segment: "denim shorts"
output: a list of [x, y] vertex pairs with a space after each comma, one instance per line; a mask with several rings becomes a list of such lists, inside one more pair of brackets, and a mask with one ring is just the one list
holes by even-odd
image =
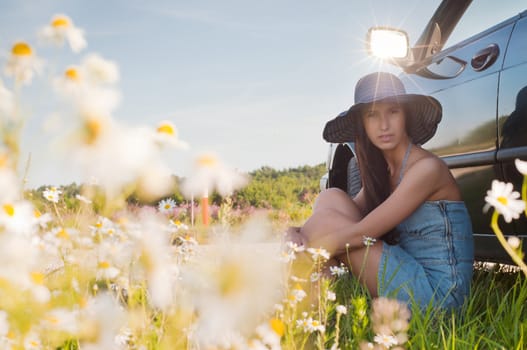
[[383, 242], [383, 249], [378, 274], [378, 295], [395, 298], [408, 304], [415, 302], [418, 307], [423, 310], [430, 306], [448, 309], [455, 309], [461, 306], [469, 295], [473, 269], [474, 253], [473, 235], [470, 218], [463, 201], [426, 201], [409, 217], [397, 226], [400, 236], [398, 244], [392, 245]]

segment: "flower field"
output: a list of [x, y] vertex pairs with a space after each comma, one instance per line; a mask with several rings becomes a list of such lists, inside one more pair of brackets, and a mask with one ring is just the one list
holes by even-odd
[[[154, 126], [129, 126], [112, 116], [120, 100], [118, 64], [94, 53], [64, 68], [61, 75], [51, 78], [50, 87], [63, 102], [69, 118], [59, 143], [86, 179], [70, 192], [63, 186], [47, 186], [38, 192], [25, 188], [26, 168], [32, 165], [20, 152], [21, 132], [25, 125], [25, 107], [18, 104], [26, 86], [46, 76], [46, 60], [37, 54], [36, 47], [25, 41], [15, 41], [10, 48], [0, 86], [0, 349], [404, 349], [462, 349], [489, 348], [520, 349], [527, 345], [527, 286], [522, 272], [483, 268], [477, 269], [472, 296], [460, 314], [449, 314], [430, 309], [424, 313], [388, 298], [372, 299], [343, 266], [331, 268], [328, 276], [322, 273], [324, 263], [329, 257], [324, 248], [307, 248], [282, 243], [282, 234], [289, 224], [299, 224], [308, 215], [313, 196], [309, 189], [298, 195], [303, 207], [268, 199], [253, 203], [261, 193], [269, 190], [254, 178], [229, 168], [216, 155], [204, 154], [196, 159], [193, 174], [178, 183], [163, 160], [162, 151], [189, 148], [189, 143], [181, 139], [173, 122], [165, 119]], [[59, 13], [38, 31], [41, 45], [66, 46], [77, 54], [87, 48], [84, 33], [68, 16]], [[507, 222], [525, 212], [525, 185], [522, 197], [506, 184], [494, 184], [486, 200]], [[503, 242], [525, 275], [520, 241]], [[525, 162], [517, 161], [518, 170], [526, 174]], [[215, 206], [204, 200], [217, 195]], [[181, 197], [174, 195], [176, 181]], [[282, 211], [269, 210], [282, 205]], [[204, 207], [211, 211], [203, 217]]]

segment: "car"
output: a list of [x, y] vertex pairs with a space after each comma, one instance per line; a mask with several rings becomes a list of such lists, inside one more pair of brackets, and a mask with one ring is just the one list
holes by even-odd
[[[471, 2], [470, 0], [443, 0], [437, 9], [414, 46], [387, 57], [402, 70], [399, 75], [408, 93], [431, 95], [441, 102], [443, 109], [442, 120], [434, 137], [423, 146], [443, 159], [458, 183], [471, 217], [475, 241], [475, 260], [503, 263], [512, 263], [510, 257], [498, 241], [490, 226], [492, 211], [484, 212], [485, 196], [491, 185], [493, 179], [512, 183], [516, 191], [521, 191], [523, 178], [514, 165], [514, 159], [527, 160], [527, 10], [447, 48], [443, 48], [447, 39]], [[353, 143], [340, 144], [330, 144], [327, 165], [328, 172], [321, 180], [321, 188], [336, 187], [343, 189], [351, 195], [360, 189], [360, 171], [355, 160], [355, 151]], [[375, 41], [388, 34], [390, 45], [398, 41], [404, 45], [409, 42], [408, 35], [402, 30], [375, 26], [368, 31], [368, 49], [372, 54], [378, 47]], [[523, 213], [518, 220], [506, 224], [501, 216], [499, 225], [505, 235], [515, 235], [527, 243], [527, 219]], [[525, 258], [527, 250], [525, 242], [523, 249]]]

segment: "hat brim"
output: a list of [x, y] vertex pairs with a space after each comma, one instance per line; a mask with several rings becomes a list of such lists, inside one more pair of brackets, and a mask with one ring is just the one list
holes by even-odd
[[405, 94], [365, 103], [354, 104], [348, 111], [327, 122], [323, 132], [323, 137], [327, 142], [336, 143], [341, 143], [354, 141], [357, 133], [356, 130], [357, 125], [353, 120], [360, 117], [360, 110], [365, 106], [374, 102], [382, 102], [394, 100], [405, 105], [409, 113], [407, 129], [410, 137], [413, 143], [422, 145], [432, 138], [442, 117], [442, 106], [436, 99], [430, 96], [415, 94]]

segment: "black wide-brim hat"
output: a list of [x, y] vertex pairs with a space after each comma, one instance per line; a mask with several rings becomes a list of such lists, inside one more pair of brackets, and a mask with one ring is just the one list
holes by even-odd
[[422, 145], [430, 139], [435, 134], [438, 124], [441, 120], [442, 116], [442, 106], [436, 99], [430, 96], [415, 94], [407, 94], [403, 84], [399, 78], [391, 73], [381, 72], [377, 72], [365, 76], [358, 81], [355, 90], [355, 104], [347, 111], [326, 123], [323, 133], [323, 138], [327, 141], [333, 143], [341, 143], [354, 141], [357, 134], [356, 128], [357, 128], [356, 118], [360, 118], [360, 112], [363, 107], [374, 102], [395, 101], [404, 105], [407, 113], [407, 131], [413, 143]]

